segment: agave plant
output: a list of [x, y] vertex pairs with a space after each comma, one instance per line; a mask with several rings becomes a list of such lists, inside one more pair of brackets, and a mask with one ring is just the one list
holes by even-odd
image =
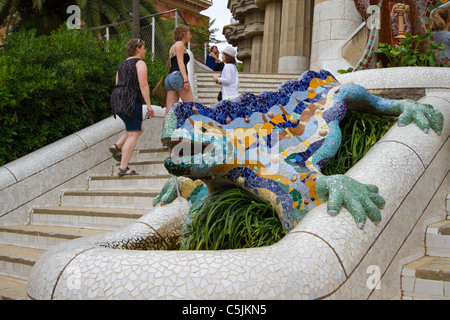
[[266, 246], [278, 242], [286, 234], [272, 205], [264, 202], [244, 190], [237, 188], [231, 188], [218, 193], [214, 194], [203, 200], [192, 213], [192, 218], [181, 238], [181, 249], [186, 250], [213, 250], [247, 248]]

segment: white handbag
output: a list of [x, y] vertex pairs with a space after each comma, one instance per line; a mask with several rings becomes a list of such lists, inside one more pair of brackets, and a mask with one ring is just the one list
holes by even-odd
[[147, 117], [148, 108], [147, 105], [142, 105], [142, 121], [144, 121]]

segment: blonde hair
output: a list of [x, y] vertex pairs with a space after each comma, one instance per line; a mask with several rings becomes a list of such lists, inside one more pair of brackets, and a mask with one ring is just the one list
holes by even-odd
[[130, 57], [136, 54], [136, 50], [138, 47], [141, 48], [144, 46], [145, 46], [145, 41], [137, 38], [132, 38], [134, 39], [129, 40], [127, 44], [126, 50], [129, 57]]
[[433, 10], [430, 15], [430, 23], [433, 31], [438, 31], [445, 30], [447, 26], [447, 22], [449, 15], [447, 10], [443, 8], [440, 8]]
[[190, 32], [191, 32], [191, 28], [189, 26], [180, 24], [176, 27], [173, 32], [173, 39], [175, 42], [178, 41], [182, 40], [187, 33]]

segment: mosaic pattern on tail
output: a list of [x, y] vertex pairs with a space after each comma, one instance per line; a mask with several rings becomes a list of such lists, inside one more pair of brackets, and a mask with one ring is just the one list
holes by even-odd
[[[443, 116], [429, 105], [422, 105], [410, 100], [390, 100], [374, 96], [359, 85], [341, 85], [329, 71], [307, 71], [296, 81], [284, 82], [276, 92], [264, 92], [258, 95], [243, 93], [233, 102], [223, 101], [210, 108], [194, 102], [176, 104], [168, 114], [161, 139], [164, 144], [172, 147], [171, 157], [165, 160], [166, 169], [175, 176], [187, 177], [179, 180], [179, 187], [190, 191], [183, 195], [193, 205], [207, 194], [230, 184], [240, 187], [271, 203], [275, 208], [286, 231], [292, 230], [311, 209], [328, 200], [328, 212], [335, 216], [343, 206], [347, 208], [361, 229], [364, 225], [367, 217], [376, 222], [381, 220], [380, 208], [385, 204], [383, 198], [377, 194], [378, 188], [372, 185], [365, 185], [344, 175], [324, 176], [320, 169], [337, 151], [341, 142], [339, 123], [344, 117], [347, 110], [347, 103], [364, 102], [387, 115], [399, 115], [399, 122], [405, 125], [414, 120], [424, 132], [430, 127], [439, 133], [442, 129]], [[174, 181], [169, 181], [168, 186], [155, 200], [154, 205], [160, 202], [170, 203], [177, 195]], [[202, 182], [193, 184], [199, 178]]]

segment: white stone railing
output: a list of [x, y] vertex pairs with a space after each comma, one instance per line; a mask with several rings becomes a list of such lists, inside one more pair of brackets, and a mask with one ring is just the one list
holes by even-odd
[[[310, 211], [294, 230], [273, 246], [252, 249], [209, 251], [140, 251], [120, 250], [101, 247], [96, 243], [137, 236], [170, 233], [179, 228], [188, 208], [183, 200], [164, 207], [158, 206], [136, 223], [119, 232], [71, 241], [52, 248], [37, 262], [30, 275], [28, 286], [29, 299], [284, 299], [383, 299], [400, 297], [400, 274], [401, 266], [423, 255], [423, 235], [427, 223], [445, 219], [444, 199], [450, 185], [448, 156], [450, 152], [449, 136], [450, 98], [440, 91], [438, 96], [427, 95], [419, 102], [431, 104], [443, 113], [445, 121], [440, 137], [433, 131], [424, 134], [414, 123], [404, 127], [395, 126], [346, 174], [361, 182], [378, 185], [386, 204], [382, 212], [382, 220], [377, 226], [368, 220], [363, 230], [357, 227], [351, 215], [344, 209], [335, 217], [327, 215], [325, 203]], [[395, 79], [404, 83], [414, 82], [410, 77], [426, 79], [412, 70], [399, 69]], [[447, 72], [443, 78], [436, 78], [426, 85], [436, 88], [444, 83], [439, 90], [448, 90], [449, 76]], [[391, 70], [381, 70], [377, 77], [385, 78], [383, 73]], [[357, 76], [365, 78], [361, 70]]]
[[[2, 205], [0, 209], [0, 225], [27, 224], [33, 207], [47, 205], [58, 205], [58, 199], [55, 195], [66, 189], [75, 188], [86, 183], [88, 175], [103, 173], [112, 167], [114, 163], [108, 150], [124, 131], [124, 126], [122, 120], [111, 117], [18, 159], [0, 167], [0, 201]], [[144, 121], [144, 128], [155, 128], [162, 127], [161, 118], [165, 111], [155, 105], [157, 117], [151, 120]], [[149, 129], [138, 142], [138, 147], [144, 144], [160, 146], [159, 136], [153, 135]]]

